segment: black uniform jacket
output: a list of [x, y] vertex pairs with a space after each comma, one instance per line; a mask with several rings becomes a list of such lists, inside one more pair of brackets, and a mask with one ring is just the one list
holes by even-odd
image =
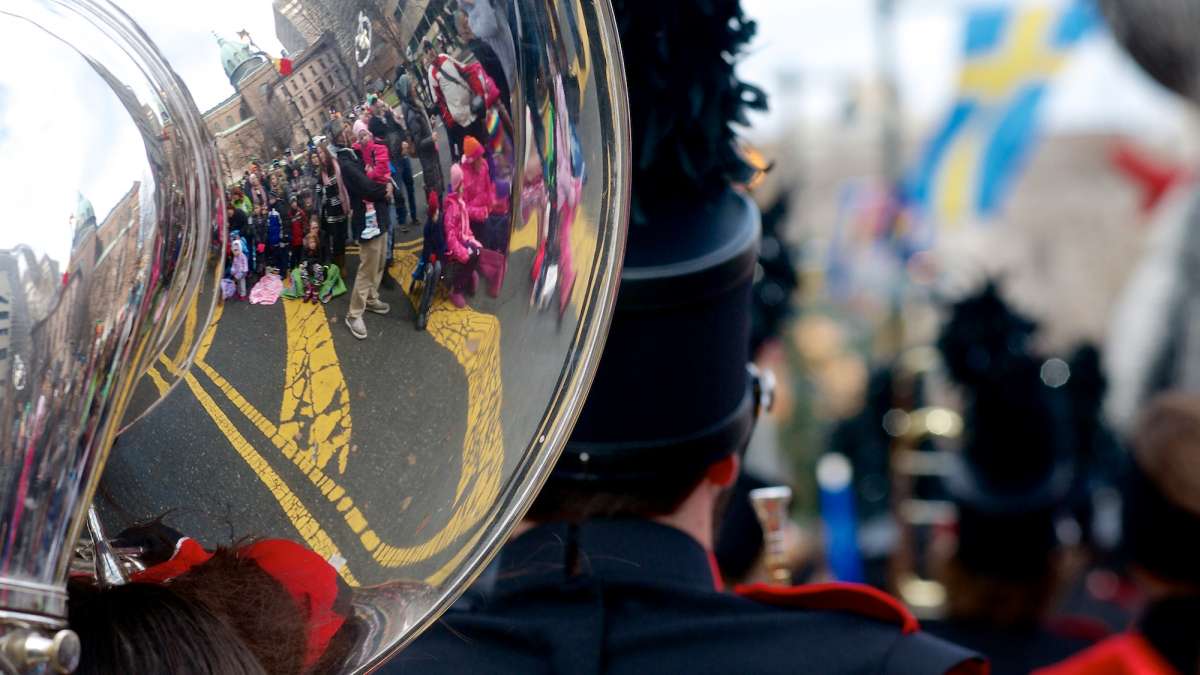
[[916, 631], [916, 621], [899, 606], [841, 586], [830, 593], [816, 593], [811, 604], [795, 593], [775, 603], [759, 589], [754, 600], [719, 590], [712, 558], [693, 538], [674, 528], [638, 520], [542, 525], [510, 542], [501, 552], [494, 584], [477, 584], [460, 604], [379, 672], [390, 673], [638, 674], [653, 673], [809, 673], [827, 675], [843, 673], [984, 673], [987, 665], [975, 654]]

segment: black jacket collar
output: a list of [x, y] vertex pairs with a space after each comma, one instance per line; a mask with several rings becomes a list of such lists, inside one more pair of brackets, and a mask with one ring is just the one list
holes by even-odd
[[502, 550], [495, 591], [500, 594], [519, 593], [526, 590], [599, 581], [608, 584], [671, 586], [712, 592], [716, 587], [712, 558], [697, 541], [678, 529], [644, 520], [625, 520], [593, 520], [580, 525], [556, 523], [539, 526], [515, 539]]

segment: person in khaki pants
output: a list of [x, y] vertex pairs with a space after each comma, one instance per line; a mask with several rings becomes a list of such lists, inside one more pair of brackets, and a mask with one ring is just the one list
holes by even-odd
[[367, 333], [362, 317], [364, 310], [383, 315], [390, 311], [390, 306], [379, 298], [378, 290], [386, 265], [386, 236], [378, 235], [371, 239], [360, 243], [359, 265], [352, 291], [350, 306], [346, 319], [346, 324], [353, 335], [359, 339], [366, 339]]
[[[361, 158], [351, 146], [353, 139], [351, 127], [340, 120], [329, 121], [326, 129], [331, 151], [336, 160], [335, 165], [338, 181], [345, 189], [351, 213], [352, 236], [360, 242], [360, 261], [352, 292], [350, 308], [345, 321], [351, 333], [360, 340], [368, 336], [362, 317], [364, 310], [382, 315], [390, 311], [390, 306], [379, 298], [378, 289], [385, 269], [386, 253], [386, 237], [378, 234], [389, 229], [390, 210], [387, 205], [391, 198], [391, 183], [385, 186], [367, 178]], [[374, 212], [378, 220], [376, 228], [365, 233], [371, 237], [364, 238], [367, 216], [367, 202], [378, 205]]]

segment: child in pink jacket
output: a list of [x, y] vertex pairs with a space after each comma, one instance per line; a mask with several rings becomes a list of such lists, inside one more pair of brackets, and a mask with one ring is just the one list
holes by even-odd
[[[381, 136], [387, 132], [382, 120], [372, 117], [367, 130], [360, 130], [358, 135], [359, 141], [353, 147], [358, 153], [364, 165], [368, 179], [385, 186], [391, 182], [390, 156], [386, 145]], [[384, 205], [365, 201], [365, 207], [367, 224], [362, 235], [364, 239], [371, 239], [380, 234], [379, 228], [374, 224], [378, 221], [374, 211]], [[379, 132], [380, 137], [376, 138], [375, 130]]]
[[462, 195], [465, 200], [472, 225], [477, 230], [483, 224], [491, 213], [496, 200], [496, 193], [488, 164], [484, 156], [484, 149], [480, 142], [472, 136], [467, 136], [464, 141], [464, 154], [461, 166], [463, 177]]
[[359, 152], [364, 162], [368, 178], [376, 183], [387, 185], [391, 180], [390, 154], [384, 136], [386, 136], [386, 124], [379, 117], [371, 117], [368, 126], [368, 133], [360, 136]]
[[466, 306], [465, 295], [473, 294], [478, 280], [477, 271], [480, 250], [482, 246], [472, 233], [468, 208], [462, 193], [464, 173], [460, 164], [454, 164], [450, 170], [451, 189], [443, 198], [443, 220], [445, 232], [447, 258], [462, 265], [454, 280], [450, 296], [451, 301], [458, 309]]

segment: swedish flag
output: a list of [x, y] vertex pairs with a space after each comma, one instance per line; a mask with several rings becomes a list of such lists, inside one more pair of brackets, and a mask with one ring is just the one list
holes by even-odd
[[1039, 105], [1053, 76], [1058, 72], [1072, 49], [1100, 22], [1090, 1], [1077, 0], [1066, 6], [1001, 7], [972, 9], [967, 18], [964, 61], [959, 80], [959, 94], [943, 125], [929, 143], [906, 188], [909, 202], [939, 226], [952, 226], [994, 214], [1035, 141]]

